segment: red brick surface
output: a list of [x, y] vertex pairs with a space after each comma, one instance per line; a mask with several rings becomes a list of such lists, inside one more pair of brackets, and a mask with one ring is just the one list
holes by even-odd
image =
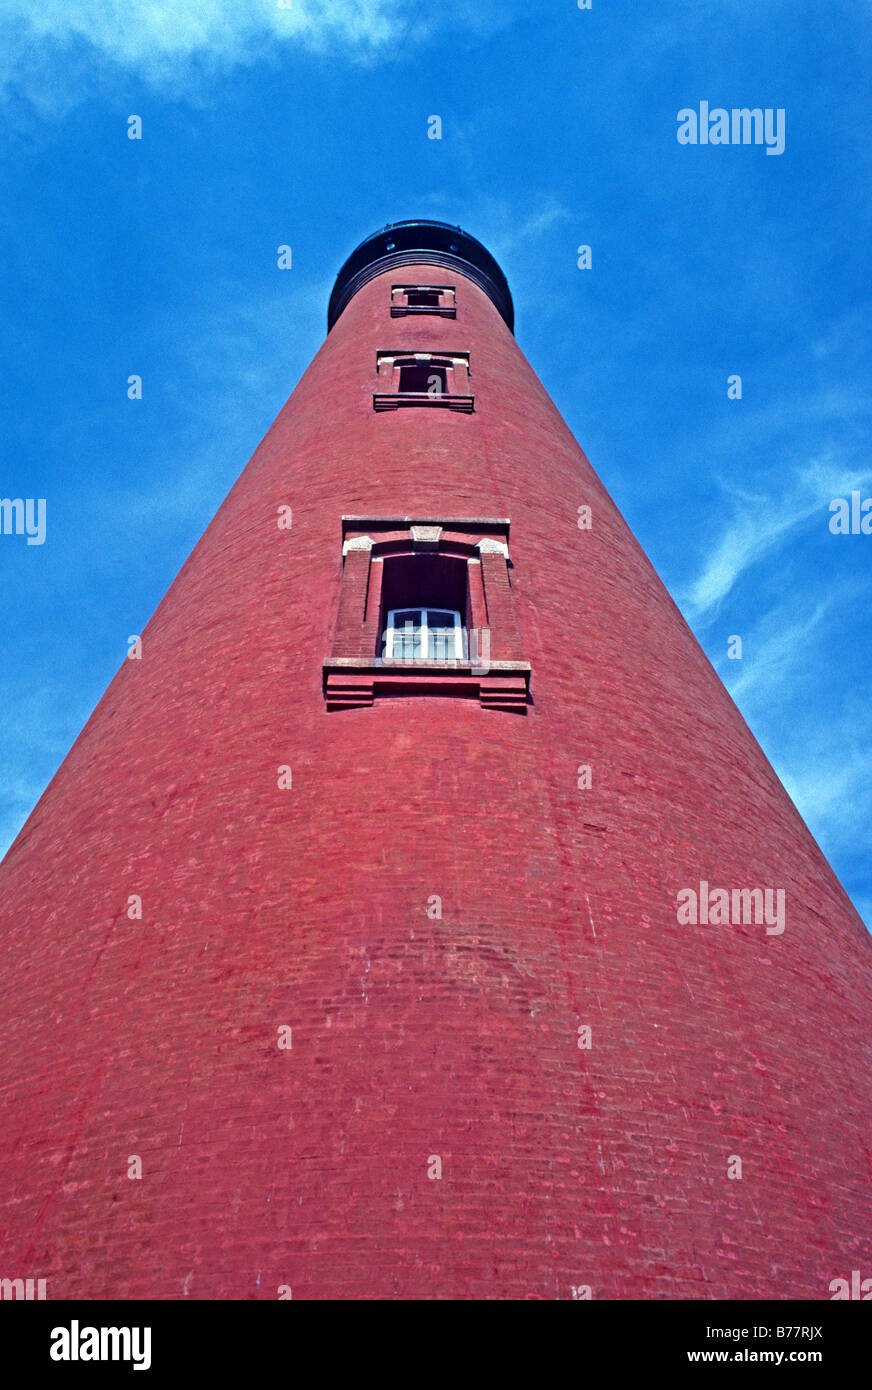
[[[367, 284], [351, 302], [144, 631], [142, 661], [126, 661], [0, 869], [3, 957], [0, 991], [0, 1276], [48, 1278], [48, 1297], [267, 1298], [289, 1284], [295, 1298], [569, 1298], [583, 1284], [598, 1298], [829, 1298], [829, 1280], [872, 1271], [870, 1180], [870, 939], [735, 707], [491, 303], [471, 282], [439, 273], [457, 288], [457, 318], [389, 318], [391, 272]], [[321, 684], [338, 617], [341, 515], [510, 516], [519, 655], [533, 664], [526, 720], [451, 698], [382, 699], [369, 709], [328, 712]], [[377, 350], [470, 351], [476, 412], [372, 410]], [[786, 888], [788, 928], [678, 926], [675, 893], [699, 883]], [[577, 529], [579, 504], [593, 506], [593, 530]], [[277, 529], [279, 505], [293, 506], [293, 530]], [[424, 264], [402, 271], [409, 284], [434, 276]], [[592, 766], [593, 788], [577, 789], [578, 764]], [[592, 1026], [592, 1049], [578, 1050], [578, 1024]], [[142, 896], [142, 921], [127, 918], [129, 895]], [[727, 1179], [728, 1156], [742, 1157], [743, 1179]], [[142, 1180], [127, 1178], [131, 1154], [142, 1156]], [[429, 1156], [441, 1156], [442, 1179], [427, 1179]], [[280, 766], [292, 767], [292, 789], [278, 790]], [[277, 1048], [280, 1026], [292, 1027], [292, 1049]]]

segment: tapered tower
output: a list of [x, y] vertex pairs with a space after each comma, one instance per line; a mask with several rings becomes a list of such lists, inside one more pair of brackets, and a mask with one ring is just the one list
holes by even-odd
[[46, 1278], [49, 1298], [789, 1298], [829, 1299], [832, 1279], [872, 1273], [870, 1178], [872, 947], [862, 924], [726, 691], [514, 340], [510, 291], [496, 262], [473, 237], [439, 222], [389, 225], [355, 250], [336, 280], [326, 340], [105, 694], [0, 869], [2, 925], [0, 1191], [3, 1277]]

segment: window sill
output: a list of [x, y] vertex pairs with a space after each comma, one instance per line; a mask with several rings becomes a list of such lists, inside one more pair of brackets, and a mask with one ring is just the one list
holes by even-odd
[[425, 392], [405, 392], [403, 393], [374, 393], [373, 398], [373, 406], [376, 411], [383, 411], [412, 406], [440, 407], [467, 413], [473, 412], [474, 406], [474, 395], [441, 394], [431, 395]]
[[399, 660], [344, 658], [333, 658], [323, 664], [325, 692], [328, 710], [371, 706], [377, 698], [383, 697], [427, 694], [478, 699], [483, 708], [526, 713], [531, 668], [528, 662], [493, 661], [485, 665], [469, 661]]
[[456, 318], [456, 308], [452, 306], [412, 306], [390, 305], [390, 317], [397, 317], [422, 314]]

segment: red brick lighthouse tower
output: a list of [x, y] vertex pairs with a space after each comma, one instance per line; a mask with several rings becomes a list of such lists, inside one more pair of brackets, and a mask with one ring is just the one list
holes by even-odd
[[387, 226], [350, 256], [331, 296], [328, 338], [179, 575], [12, 848], [0, 873], [3, 961], [0, 989], [0, 1276], [46, 1278], [48, 1298], [831, 1298], [831, 1281], [872, 1276], [870, 1169], [872, 946], [864, 928], [725, 690], [514, 340], [510, 291], [496, 262], [474, 238], [441, 223]]

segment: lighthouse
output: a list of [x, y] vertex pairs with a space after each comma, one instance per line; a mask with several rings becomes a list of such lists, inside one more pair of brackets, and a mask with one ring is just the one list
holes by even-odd
[[515, 340], [511, 289], [493, 255], [469, 233], [439, 221], [389, 224], [353, 250], [334, 284], [325, 341], [136, 643], [0, 867], [0, 1204], [5, 1278], [44, 1280], [48, 1299], [829, 1299], [833, 1282], [872, 1275], [870, 1168], [872, 945], [862, 923], [725, 689]]

